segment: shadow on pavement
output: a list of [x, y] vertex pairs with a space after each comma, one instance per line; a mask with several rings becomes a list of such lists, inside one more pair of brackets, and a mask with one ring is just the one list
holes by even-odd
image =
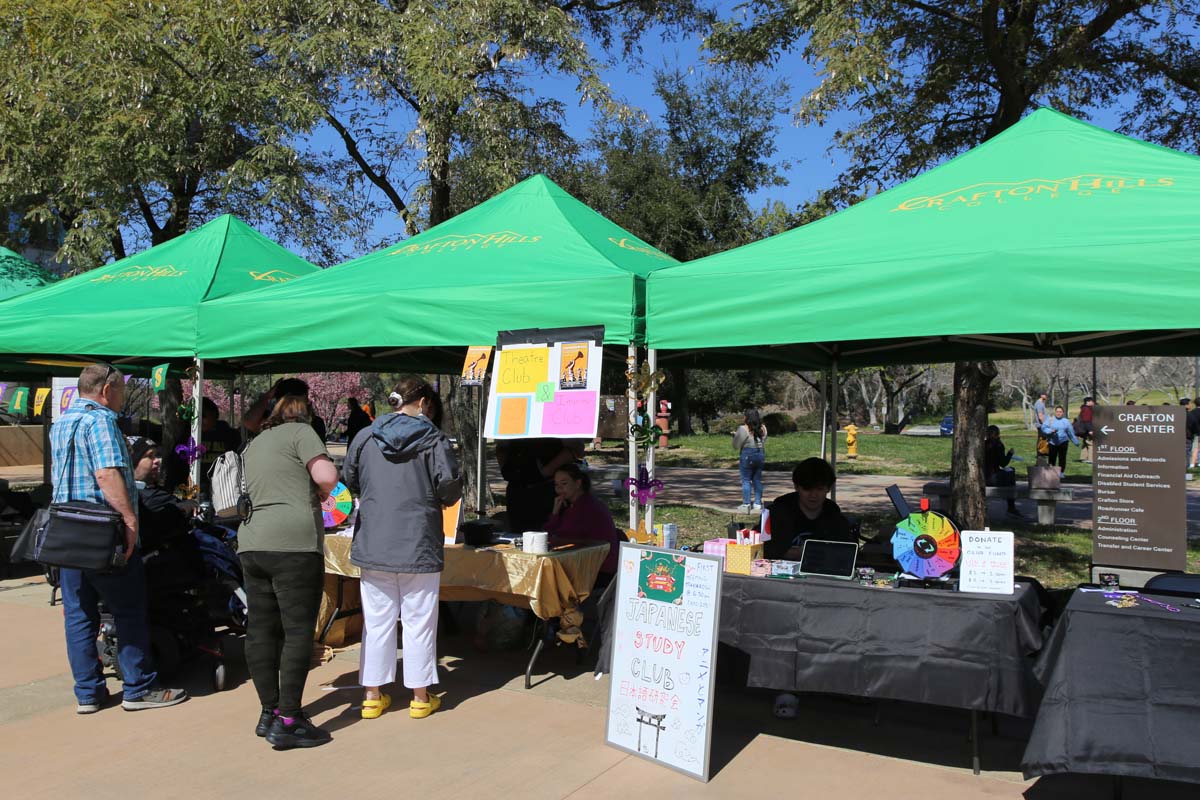
[[1167, 781], [1137, 778], [1119, 778], [1105, 775], [1088, 775], [1065, 774], [1042, 777], [1024, 793], [1025, 800], [1075, 800], [1082, 797], [1091, 800], [1106, 800], [1110, 798], [1124, 800], [1185, 800], [1195, 798], [1200, 791], [1195, 785]]

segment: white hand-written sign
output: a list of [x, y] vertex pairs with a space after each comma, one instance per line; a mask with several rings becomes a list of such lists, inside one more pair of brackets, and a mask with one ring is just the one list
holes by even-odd
[[1014, 534], [1010, 532], [983, 530], [985, 531], [961, 531], [962, 553], [960, 567], [959, 591], [968, 592], [1011, 595], [1014, 591]]
[[707, 782], [709, 774], [712, 714], [722, 571], [722, 560], [718, 557], [623, 543], [621, 547], [614, 608], [611, 682], [606, 739], [609, 744]]

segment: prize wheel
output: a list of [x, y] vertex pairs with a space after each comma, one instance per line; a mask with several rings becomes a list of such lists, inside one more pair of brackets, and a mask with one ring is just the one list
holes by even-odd
[[959, 531], [952, 521], [938, 512], [923, 511], [913, 513], [899, 522], [891, 539], [893, 546], [893, 555], [905, 572], [918, 578], [938, 578], [956, 566], [960, 553], [960, 538]]
[[324, 520], [324, 525], [326, 529], [334, 528], [343, 523], [348, 517], [353, 509], [353, 498], [348, 488], [339, 481], [328, 497], [323, 501], [321, 506]]

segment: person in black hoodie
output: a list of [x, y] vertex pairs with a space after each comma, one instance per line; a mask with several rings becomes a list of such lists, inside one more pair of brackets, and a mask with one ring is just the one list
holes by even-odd
[[856, 543], [856, 539], [838, 505], [826, 496], [837, 479], [831, 466], [823, 459], [812, 457], [802, 461], [794, 468], [792, 476], [796, 491], [780, 496], [770, 505], [770, 520], [772, 537], [764, 546], [764, 555], [769, 559], [784, 559], [799, 560], [805, 540], [812, 539]]
[[444, 559], [442, 509], [461, 499], [462, 477], [448, 438], [437, 428], [441, 406], [436, 390], [418, 377], [403, 377], [388, 398], [395, 412], [380, 416], [350, 442], [343, 468], [344, 483], [359, 496], [358, 518], [351, 550], [351, 561], [361, 568], [361, 594], [364, 630], [360, 659], [360, 683], [364, 688], [363, 719], [377, 719], [392, 703], [379, 687], [396, 680], [396, 617], [402, 619], [403, 684], [414, 692], [408, 715], [416, 719], [427, 717], [441, 706], [439, 697], [428, 692], [428, 687], [436, 682], [436, 639], [440, 578]]
[[359, 403], [355, 397], [351, 396], [345, 400], [348, 410], [348, 415], [346, 425], [346, 444], [350, 444], [361, 430], [370, 426], [373, 420]]

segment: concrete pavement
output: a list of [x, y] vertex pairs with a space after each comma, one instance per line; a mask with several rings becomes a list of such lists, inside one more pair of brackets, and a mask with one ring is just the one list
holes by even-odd
[[[358, 717], [356, 684], [357, 647], [343, 652], [311, 673], [305, 697], [308, 713], [335, 736], [327, 747], [276, 753], [252, 733], [258, 702], [238, 657], [239, 641], [230, 641], [231, 689], [213, 694], [207, 669], [196, 663], [176, 680], [196, 695], [181, 707], [129, 714], [114, 706], [88, 717], [76, 717], [64, 650], [60, 608], [47, 606], [48, 588], [35, 578], [0, 581], [0, 623], [7, 639], [0, 665], [0, 775], [6, 796], [39, 798], [220, 797], [322, 798], [386, 794], [435, 798], [632, 798], [769, 796], [782, 790], [816, 798], [883, 795], [926, 800], [1022, 797], [1049, 800], [1110, 792], [1108, 779], [1074, 778], [1025, 782], [1016, 771], [1028, 722], [1002, 718], [999, 736], [983, 735], [983, 775], [970, 774], [965, 712], [895, 703], [883, 704], [877, 727], [874, 704], [821, 696], [803, 696], [798, 719], [783, 722], [770, 716], [771, 695], [747, 690], [719, 689], [713, 744], [713, 779], [706, 785], [604, 745], [607, 678], [596, 682], [565, 647], [544, 654], [533, 690], [521, 688], [525, 652], [477, 653], [466, 635], [439, 639], [445, 706], [428, 720], [411, 721], [403, 711], [365, 722]], [[1125, 798], [1166, 800], [1189, 795], [1175, 784], [1126, 782]]]

